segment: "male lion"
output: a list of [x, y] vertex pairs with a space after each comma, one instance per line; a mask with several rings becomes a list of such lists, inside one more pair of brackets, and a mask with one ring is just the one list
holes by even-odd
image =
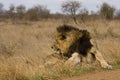
[[[55, 41], [53, 43], [52, 47], [54, 50], [55, 51], [61, 55], [61, 56], [68, 57], [67, 63], [68, 62], [78, 62], [82, 61], [80, 57], [76, 57], [78, 59], [75, 59], [75, 54], [76, 55], [78, 56], [78, 53], [80, 56], [84, 56], [85, 57], [90, 54], [94, 55], [95, 57], [100, 63], [103, 68], [107, 68], [110, 69], [113, 67], [107, 63], [104, 59], [101, 53], [96, 49], [95, 48], [91, 40], [91, 38], [90, 33], [86, 30], [81, 30], [77, 28], [67, 25], [63, 25], [58, 27], [57, 28], [57, 34], [55, 36]], [[79, 61], [76, 61], [77, 60]]]

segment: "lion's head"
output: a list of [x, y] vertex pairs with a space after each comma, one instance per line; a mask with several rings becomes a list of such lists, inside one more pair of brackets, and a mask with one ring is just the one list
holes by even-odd
[[71, 57], [72, 53], [74, 52], [78, 52], [82, 54], [84, 54], [88, 52], [84, 51], [92, 46], [89, 41], [90, 39], [89, 33], [85, 30], [80, 30], [77, 28], [71, 26], [65, 25], [62, 26], [59, 26], [57, 29], [57, 33], [56, 33], [54, 42], [53, 43], [52, 47], [54, 50], [54, 51], [58, 52], [62, 55], [69, 57]]

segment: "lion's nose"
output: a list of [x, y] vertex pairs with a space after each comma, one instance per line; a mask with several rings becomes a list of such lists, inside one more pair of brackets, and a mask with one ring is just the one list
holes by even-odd
[[53, 46], [50, 47], [53, 49]]
[[60, 49], [57, 49], [57, 51], [60, 51]]

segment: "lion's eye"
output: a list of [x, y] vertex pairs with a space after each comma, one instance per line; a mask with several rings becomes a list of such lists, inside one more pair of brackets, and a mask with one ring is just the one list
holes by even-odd
[[61, 35], [60, 41], [61, 40], [65, 40], [67, 37], [65, 35]]

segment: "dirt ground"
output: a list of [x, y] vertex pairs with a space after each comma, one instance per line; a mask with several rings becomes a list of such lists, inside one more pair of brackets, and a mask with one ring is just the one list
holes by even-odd
[[63, 79], [64, 80], [120, 80], [120, 69], [115, 69], [117, 70], [112, 70], [98, 71], [92, 72], [80, 75], [81, 76], [76, 76]]

